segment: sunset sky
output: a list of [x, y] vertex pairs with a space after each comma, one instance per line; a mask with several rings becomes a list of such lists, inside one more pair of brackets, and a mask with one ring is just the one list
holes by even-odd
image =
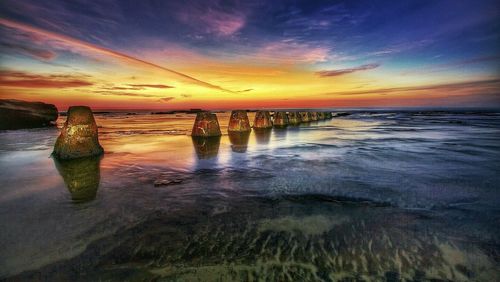
[[88, 105], [96, 109], [174, 109], [197, 108], [212, 109], [257, 108], [440, 106], [500, 107], [500, 6], [498, 1], [308, 1], [129, 1], [113, 0], [99, 1], [1, 0], [0, 8], [0, 98], [16, 99], [54, 103], [61, 111], [72, 105]]

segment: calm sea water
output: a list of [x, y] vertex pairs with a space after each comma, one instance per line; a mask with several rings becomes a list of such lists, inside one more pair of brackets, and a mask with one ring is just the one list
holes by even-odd
[[[385, 111], [354, 111], [351, 115], [298, 126], [204, 140], [193, 140], [189, 135], [195, 115], [163, 115], [114, 113], [96, 114], [101, 143], [107, 152], [103, 157], [60, 163], [49, 157], [59, 129], [53, 128], [0, 132], [0, 279], [63, 281], [331, 281], [426, 281], [434, 279], [461, 281], [500, 281], [500, 114], [493, 112]], [[223, 132], [227, 133], [228, 113], [217, 113]], [[65, 121], [61, 116], [59, 126]]]

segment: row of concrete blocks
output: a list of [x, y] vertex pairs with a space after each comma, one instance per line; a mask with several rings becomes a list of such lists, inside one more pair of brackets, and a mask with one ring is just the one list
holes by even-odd
[[[297, 125], [303, 123], [328, 119], [332, 118], [331, 112], [325, 112], [293, 111], [289, 112], [281, 111], [276, 111], [272, 119], [269, 111], [257, 111], [254, 120], [253, 128], [258, 129], [268, 129], [273, 127], [285, 127], [289, 125]], [[191, 136], [202, 137], [221, 136], [221, 132], [218, 120], [216, 114], [206, 111], [197, 114], [193, 127]], [[250, 123], [246, 111], [242, 110], [232, 110], [228, 127], [228, 132], [247, 132], [251, 131]]]
[[[92, 112], [90, 108], [85, 106], [76, 106], [68, 108], [67, 119], [55, 144], [53, 154], [57, 159], [72, 159], [103, 154], [104, 150], [99, 143], [97, 126]], [[282, 127], [289, 125], [295, 125], [306, 122], [328, 119], [332, 118], [331, 112], [290, 112], [278, 111], [274, 113], [273, 120], [269, 111], [257, 111], [253, 128], [260, 129], [272, 128], [273, 126]], [[192, 137], [206, 137], [221, 136], [221, 132], [218, 120], [216, 115], [212, 113], [203, 111], [197, 114], [192, 131]], [[228, 130], [230, 132], [251, 132], [250, 123], [246, 111], [242, 110], [236, 110], [231, 113]]]

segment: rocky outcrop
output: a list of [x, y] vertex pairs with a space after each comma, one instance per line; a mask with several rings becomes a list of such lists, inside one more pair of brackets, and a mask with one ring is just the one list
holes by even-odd
[[249, 121], [247, 114], [247, 112], [243, 110], [234, 110], [231, 112], [231, 116], [229, 122], [228, 131], [231, 132], [244, 132], [251, 131], [251, 129]]
[[54, 146], [53, 156], [59, 159], [73, 159], [92, 156], [95, 156], [103, 154], [103, 149], [99, 143], [97, 126], [92, 112], [90, 108], [86, 106], [73, 106], [68, 109], [67, 119]]
[[299, 113], [298, 112], [291, 111], [288, 115], [289, 124], [294, 125], [300, 124], [301, 122], [301, 117]]
[[289, 124], [288, 119], [287, 113], [283, 111], [279, 111], [274, 113], [274, 126], [277, 127], [284, 127], [288, 125]]
[[316, 112], [310, 112], [311, 121], [318, 121], [318, 113]]
[[34, 128], [54, 125], [58, 117], [58, 109], [53, 105], [40, 102], [29, 102], [17, 100], [10, 100], [0, 99], [0, 130], [20, 129], [27, 128]]
[[218, 120], [216, 115], [207, 111], [198, 112], [192, 129], [192, 136], [197, 137], [207, 137], [222, 136], [219, 125]]
[[255, 117], [253, 126], [256, 130], [258, 128], [263, 129], [268, 128], [272, 128], [273, 125], [271, 121], [271, 117], [269, 111], [257, 111]]
[[323, 112], [317, 112], [318, 121], [319, 120], [324, 120], [325, 118], [325, 113]]

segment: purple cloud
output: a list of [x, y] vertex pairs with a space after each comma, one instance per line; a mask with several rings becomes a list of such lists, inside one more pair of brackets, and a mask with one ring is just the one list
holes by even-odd
[[327, 77], [338, 76], [348, 74], [359, 71], [375, 69], [381, 65], [379, 64], [373, 63], [375, 64], [367, 64], [352, 68], [341, 69], [333, 70], [325, 70], [316, 72], [316, 74], [320, 76], [321, 77]]

